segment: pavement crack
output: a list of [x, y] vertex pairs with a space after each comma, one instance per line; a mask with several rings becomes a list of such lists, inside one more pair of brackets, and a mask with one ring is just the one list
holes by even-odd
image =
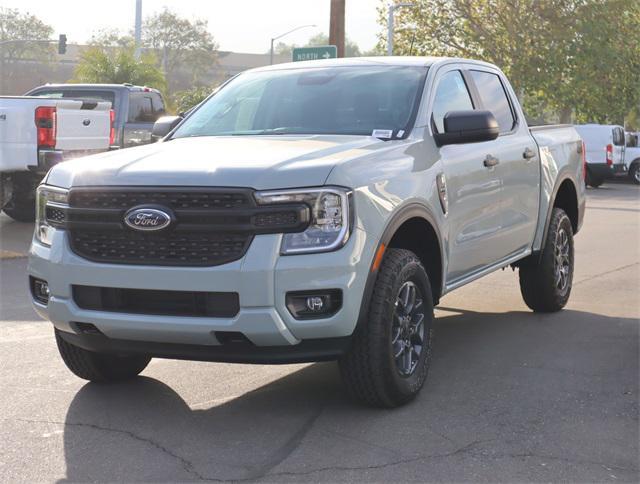
[[371, 470], [381, 469], [385, 468], [424, 460], [450, 457], [461, 454], [468, 453], [477, 445], [488, 442], [494, 439], [488, 440], [475, 440], [450, 452], [438, 454], [429, 454], [416, 456], [408, 458], [398, 459], [380, 464], [361, 466], [331, 466], [321, 467], [304, 471], [285, 471], [268, 474], [264, 477], [293, 476], [304, 476], [327, 471], [348, 471]]
[[207, 478], [198, 472], [190, 461], [180, 456], [161, 444], [149, 438], [143, 437], [127, 430], [106, 427], [94, 424], [78, 422], [65, 422], [49, 420], [26, 419], [18, 418], [16, 421], [28, 423], [35, 423], [88, 428], [100, 431], [116, 433], [127, 436], [133, 439], [146, 444], [159, 450], [180, 463], [182, 468], [191, 476], [199, 480], [205, 481], [222, 482], [227, 482], [223, 480]]
[[615, 273], [622, 270], [636, 266], [640, 264], [640, 262], [636, 262], [618, 267], [614, 269], [606, 271], [586, 277], [578, 281], [574, 282], [573, 286], [587, 282], [600, 277]]
[[324, 410], [324, 405], [308, 418], [294, 434], [277, 450], [276, 450], [266, 462], [255, 468], [245, 478], [237, 479], [233, 479], [234, 482], [238, 482], [258, 480], [270, 474], [269, 472], [289, 457], [300, 445], [305, 436], [307, 435]]

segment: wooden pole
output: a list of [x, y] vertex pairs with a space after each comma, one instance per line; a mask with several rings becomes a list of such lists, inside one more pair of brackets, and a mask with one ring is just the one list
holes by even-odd
[[329, 44], [337, 46], [337, 55], [339, 58], [344, 57], [345, 53], [345, 0], [331, 0], [330, 22], [329, 37]]

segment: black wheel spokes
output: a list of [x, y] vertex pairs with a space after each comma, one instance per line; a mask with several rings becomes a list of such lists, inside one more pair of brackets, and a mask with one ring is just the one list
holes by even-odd
[[554, 262], [555, 284], [560, 291], [564, 291], [567, 287], [569, 283], [570, 269], [570, 244], [568, 235], [564, 229], [560, 228], [556, 234], [554, 253]]
[[424, 345], [425, 330], [424, 325], [425, 314], [423, 308], [423, 300], [419, 289], [412, 281], [407, 281], [400, 288], [395, 305], [394, 317], [392, 328], [392, 339], [391, 344], [396, 365], [400, 375], [409, 376], [416, 370]]

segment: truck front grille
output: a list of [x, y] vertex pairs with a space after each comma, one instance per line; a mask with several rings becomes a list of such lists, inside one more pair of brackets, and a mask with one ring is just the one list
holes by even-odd
[[123, 263], [143, 265], [208, 266], [223, 264], [243, 257], [253, 237], [245, 234], [186, 233], [174, 232], [163, 235], [137, 233], [129, 230], [107, 231], [93, 230], [72, 230], [70, 236], [71, 246], [74, 252], [92, 261], [112, 263]]
[[[310, 214], [309, 207], [303, 203], [257, 206], [251, 189], [184, 188], [109, 188], [71, 188], [69, 196], [69, 207], [55, 207], [46, 211], [48, 223], [68, 230], [71, 249], [76, 254], [91, 261], [107, 263], [169, 266], [213, 266], [227, 263], [243, 258], [255, 235], [273, 233], [300, 232], [308, 226]], [[172, 214], [171, 226], [156, 232], [136, 230], [126, 225], [124, 221], [126, 212], [137, 207], [154, 207]]]

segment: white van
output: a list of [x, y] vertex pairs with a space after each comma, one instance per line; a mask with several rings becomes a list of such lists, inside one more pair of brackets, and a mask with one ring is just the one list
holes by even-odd
[[613, 125], [586, 124], [574, 126], [585, 143], [586, 149], [587, 175], [586, 182], [588, 186], [595, 187], [600, 186], [606, 178], [612, 177], [616, 174], [626, 172], [625, 157], [624, 158], [625, 144], [625, 134], [623, 126]]

